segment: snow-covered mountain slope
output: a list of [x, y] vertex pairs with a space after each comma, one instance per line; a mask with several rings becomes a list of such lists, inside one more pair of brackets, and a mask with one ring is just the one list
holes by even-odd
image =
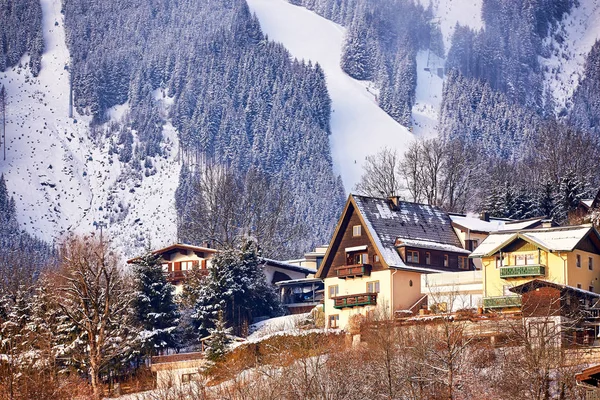
[[546, 40], [545, 44], [551, 47], [551, 55], [549, 59], [541, 58], [542, 65], [546, 67], [545, 76], [546, 88], [553, 98], [555, 105], [555, 111], [559, 113], [570, 105], [570, 101], [581, 80], [586, 57], [596, 40], [600, 39], [600, 2], [596, 0], [579, 0], [579, 3]]
[[[437, 135], [437, 124], [442, 96], [444, 77], [439, 69], [443, 69], [445, 65], [445, 60], [439, 57], [427, 50], [418, 52], [417, 59], [417, 83], [415, 101], [412, 112], [414, 126], [413, 133], [419, 137], [432, 137]], [[446, 53], [450, 47], [453, 33], [457, 23], [479, 31], [483, 26], [481, 15], [482, 0], [465, 1], [455, 0], [419, 0], [424, 7], [431, 7], [434, 17], [430, 23], [439, 26], [443, 36], [444, 46]]]
[[345, 30], [344, 28], [304, 8], [293, 5], [284, 0], [248, 0], [249, 7], [258, 17], [263, 31], [272, 40], [282, 43], [294, 57], [319, 63], [325, 72], [327, 84], [332, 101], [331, 134], [332, 155], [336, 173], [341, 174], [346, 190], [351, 191], [361, 176], [363, 163], [366, 156], [374, 154], [385, 146], [398, 149], [401, 153], [414, 137], [409, 130], [396, 122], [376, 104], [376, 92], [367, 88], [367, 83], [355, 80], [344, 73], [340, 66], [341, 49]]
[[[66, 44], [60, 0], [41, 0], [43, 15], [43, 34], [45, 46], [40, 75], [33, 78], [27, 68], [16, 67], [0, 74], [0, 84], [5, 86], [7, 95], [6, 120], [6, 161], [0, 160], [0, 172], [5, 175], [9, 190], [16, 200], [21, 224], [30, 232], [48, 241], [58, 239], [68, 231], [83, 233], [93, 231], [93, 221], [105, 221], [117, 247], [128, 256], [138, 252], [146, 240], [158, 245], [174, 240], [176, 218], [173, 195], [178, 182], [179, 167], [175, 161], [177, 150], [177, 137], [171, 125], [165, 126], [165, 145], [172, 150], [166, 159], [155, 160], [156, 174], [139, 182], [128, 180], [117, 157], [109, 154], [109, 143], [100, 135], [94, 140], [90, 139], [89, 118], [74, 113], [74, 118], [69, 118], [69, 54]], [[126, 106], [119, 109], [114, 118], [118, 118], [126, 110]]]
[[468, 26], [475, 30], [483, 29], [483, 22], [481, 18], [481, 13], [483, 0], [418, 0], [425, 7], [431, 6], [434, 17], [431, 23], [439, 24], [443, 37], [445, 50], [447, 52], [450, 47], [452, 36], [457, 23], [464, 26]]

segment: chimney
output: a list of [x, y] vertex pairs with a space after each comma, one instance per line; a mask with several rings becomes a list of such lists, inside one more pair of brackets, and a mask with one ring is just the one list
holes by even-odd
[[480, 219], [483, 221], [489, 222], [490, 221], [490, 217], [489, 212], [485, 212], [485, 211], [480, 213]]
[[387, 198], [391, 203], [391, 208], [395, 210], [397, 210], [399, 206], [400, 201], [401, 201], [399, 196], [391, 196]]
[[550, 228], [554, 226], [553, 220], [551, 219], [544, 219], [541, 224], [542, 226], [542, 228]]

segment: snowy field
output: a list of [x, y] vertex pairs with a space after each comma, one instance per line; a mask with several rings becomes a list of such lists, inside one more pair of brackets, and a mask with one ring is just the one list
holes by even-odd
[[[41, 0], [43, 16], [42, 27], [45, 46], [40, 75], [35, 79], [27, 68], [17, 66], [0, 74], [0, 83], [6, 87], [7, 99], [6, 120], [6, 161], [0, 160], [0, 173], [5, 174], [9, 191], [17, 202], [19, 221], [26, 230], [48, 241], [59, 239], [69, 230], [85, 233], [93, 230], [93, 222], [114, 215], [117, 208], [121, 219], [107, 228], [119, 250], [126, 251], [125, 257], [138, 252], [140, 240], [150, 240], [155, 247], [175, 240], [175, 224], [174, 191], [178, 184], [179, 166], [175, 161], [178, 149], [177, 134], [169, 123], [165, 127], [165, 144], [169, 157], [153, 160], [158, 173], [139, 182], [129, 182], [121, 177], [123, 167], [115, 156], [108, 155], [109, 144], [101, 137], [91, 141], [89, 133], [89, 117], [79, 115], [74, 110], [74, 118], [69, 118], [69, 73], [67, 68], [70, 58], [66, 44], [60, 0]], [[111, 115], [116, 121], [128, 110], [126, 106], [116, 107]], [[160, 99], [164, 104], [168, 106], [168, 99]], [[23, 57], [22, 64], [27, 63], [27, 57]]]
[[335, 172], [341, 174], [346, 191], [351, 191], [362, 173], [362, 165], [366, 156], [376, 153], [385, 146], [398, 149], [401, 153], [414, 138], [409, 130], [396, 122], [377, 106], [374, 93], [366, 90], [367, 84], [353, 79], [344, 73], [340, 66], [341, 51], [345, 29], [338, 25], [304, 8], [292, 5], [284, 0], [248, 0], [249, 7], [259, 18], [262, 30], [270, 39], [281, 43], [289, 50], [293, 57], [320, 63], [325, 73], [329, 92], [332, 99], [331, 143]]

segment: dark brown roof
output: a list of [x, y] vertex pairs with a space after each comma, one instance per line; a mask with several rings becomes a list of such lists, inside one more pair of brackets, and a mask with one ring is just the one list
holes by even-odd
[[[172, 245], [159, 249], [152, 251], [152, 254], [161, 255], [173, 250], [189, 250], [197, 252], [217, 253], [218, 250], [210, 248], [203, 247], [190, 245], [186, 244], [177, 243]], [[127, 260], [127, 263], [131, 263], [140, 258], [136, 257], [131, 259]]]
[[373, 236], [380, 240], [378, 245], [389, 266], [402, 266], [403, 264], [396, 250], [396, 240], [409, 239], [462, 248], [461, 243], [452, 226], [452, 222], [448, 214], [434, 206], [402, 201], [398, 201], [396, 206], [391, 200], [386, 199], [352, 195], [360, 212]]
[[512, 292], [520, 294], [529, 292], [541, 287], [552, 287], [558, 289], [564, 293], [566, 292], [576, 294], [576, 295], [591, 298], [600, 298], [600, 294], [595, 293], [590, 291], [566, 285], [541, 279], [535, 279], [508, 289]]
[[595, 365], [584, 370], [580, 373], [575, 375], [576, 380], [583, 383], [587, 384], [591, 386], [598, 387], [600, 378], [600, 365]]

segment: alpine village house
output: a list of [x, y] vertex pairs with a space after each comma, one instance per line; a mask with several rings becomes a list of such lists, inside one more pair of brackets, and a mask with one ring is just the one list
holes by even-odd
[[346, 328], [353, 315], [360, 314], [366, 317], [377, 311], [389, 316], [400, 310], [418, 311], [426, 302], [426, 297], [421, 294], [421, 275], [442, 272], [457, 272], [471, 269], [473, 265], [468, 257], [471, 252], [463, 248], [447, 214], [433, 206], [402, 201], [397, 197], [386, 199], [360, 196], [351, 194], [346, 203], [325, 256], [315, 276], [324, 280], [325, 286], [324, 310], [326, 323], [329, 328]]

